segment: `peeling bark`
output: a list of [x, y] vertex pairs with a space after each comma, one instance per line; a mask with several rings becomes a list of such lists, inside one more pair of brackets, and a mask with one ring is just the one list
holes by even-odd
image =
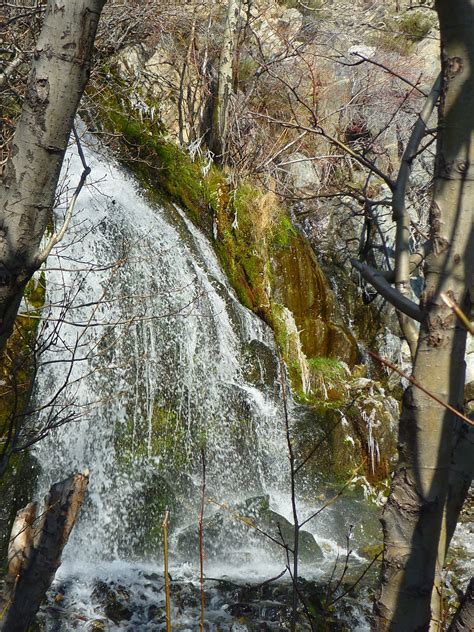
[[91, 56], [98, 22], [105, 0], [48, 0], [43, 26], [35, 49], [23, 108], [13, 141], [12, 154], [0, 181], [0, 353], [11, 332], [25, 286], [38, 265], [37, 258], [39, 245], [52, 212], [58, 180], [74, 117], [89, 76]]

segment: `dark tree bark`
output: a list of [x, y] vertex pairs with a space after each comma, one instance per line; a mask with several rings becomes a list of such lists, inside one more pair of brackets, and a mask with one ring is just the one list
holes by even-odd
[[474, 578], [471, 578], [463, 598], [449, 628], [449, 632], [471, 632], [474, 628]]

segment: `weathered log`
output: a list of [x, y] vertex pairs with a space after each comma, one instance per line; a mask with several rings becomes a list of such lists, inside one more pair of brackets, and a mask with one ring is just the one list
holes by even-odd
[[11, 601], [11, 597], [14, 593], [17, 579], [25, 568], [31, 555], [33, 546], [35, 522], [37, 517], [37, 503], [29, 503], [26, 507], [18, 511], [12, 527], [8, 549], [8, 566], [4, 589], [4, 598], [7, 602]]
[[42, 513], [38, 514], [36, 503], [32, 503], [18, 512], [13, 526], [9, 549], [8, 573], [4, 588], [4, 613], [0, 626], [1, 632], [26, 632], [32, 623], [60, 565], [62, 552], [71, 532], [83, 501], [88, 482], [88, 472], [76, 474], [63, 481], [53, 485], [45, 499], [45, 503]]

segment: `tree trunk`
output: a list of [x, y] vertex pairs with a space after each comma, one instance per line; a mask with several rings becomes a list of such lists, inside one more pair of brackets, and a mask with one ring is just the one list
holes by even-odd
[[61, 555], [82, 504], [88, 482], [88, 474], [76, 474], [65, 480], [52, 486], [46, 499], [42, 514], [37, 515], [37, 503], [31, 503], [17, 514], [12, 531], [9, 549], [8, 572], [5, 584], [4, 608], [8, 608], [0, 624], [0, 632], [26, 632], [31, 624], [53, 580], [61, 561]]
[[11, 155], [1, 180], [0, 193], [0, 353], [9, 337], [20, 304], [24, 288], [37, 266], [38, 249], [52, 212], [58, 180], [74, 117], [89, 76], [90, 62], [98, 20], [106, 0], [48, 0], [42, 29], [35, 49], [23, 107], [13, 141]]
[[[435, 181], [431, 211], [431, 237], [433, 252], [427, 257], [425, 271], [425, 287], [421, 305], [423, 314], [413, 371], [416, 380], [440, 398], [457, 408], [463, 408], [464, 362], [466, 331], [439, 296], [444, 291], [469, 313], [474, 263], [474, 244], [472, 224], [474, 203], [474, 140], [472, 110], [474, 99], [474, 80], [471, 74], [474, 68], [474, 0], [439, 0], [436, 4], [441, 28], [443, 80], [439, 116], [439, 132]], [[452, 518], [460, 499], [447, 505], [456, 420], [452, 414], [416, 388], [412, 387], [405, 392], [399, 439], [399, 460], [390, 495], [382, 520], [385, 546], [379, 593], [375, 610], [375, 629], [396, 632], [425, 631], [429, 629], [432, 615], [430, 605], [433, 585], [439, 588], [439, 576], [451, 530]]]
[[[449, 546], [453, 537], [464, 502], [468, 494], [474, 473], [474, 428], [456, 420], [457, 427], [454, 432], [454, 440], [452, 458], [450, 470], [448, 491], [443, 520], [442, 532], [446, 534], [444, 540], [440, 540], [438, 548], [438, 566], [440, 570], [444, 565]], [[432, 622], [430, 628], [430, 632], [440, 632], [443, 618], [443, 588], [440, 573], [436, 574], [431, 601]]]
[[240, 0], [228, 0], [228, 9], [224, 33], [224, 37], [220, 56], [218, 74], [216, 93], [214, 99], [210, 134], [209, 147], [219, 161], [223, 161], [226, 150], [226, 146], [228, 131], [228, 119], [230, 100], [231, 95], [233, 91], [233, 64], [237, 42], [237, 30]]
[[449, 628], [449, 632], [471, 632], [474, 628], [474, 578], [471, 578], [466, 590], [465, 594], [461, 602], [454, 618]]

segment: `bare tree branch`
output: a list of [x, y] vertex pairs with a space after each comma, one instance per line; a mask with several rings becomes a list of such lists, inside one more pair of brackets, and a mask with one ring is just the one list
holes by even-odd
[[379, 292], [381, 296], [391, 303], [394, 307], [415, 320], [421, 322], [423, 316], [419, 307], [412, 301], [404, 296], [389, 284], [383, 273], [355, 259], [351, 259], [351, 264], [361, 275], [368, 282]]

